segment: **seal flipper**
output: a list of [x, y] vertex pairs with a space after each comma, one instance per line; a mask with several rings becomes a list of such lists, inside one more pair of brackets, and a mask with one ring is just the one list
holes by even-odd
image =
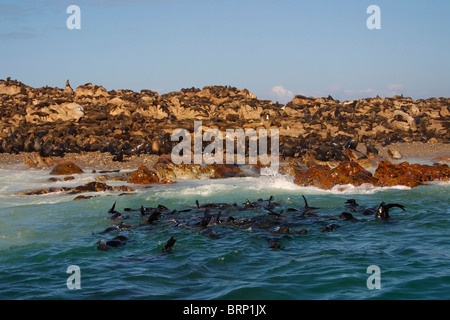
[[309, 207], [309, 206], [306, 199], [304, 195], [301, 196], [303, 197], [305, 204], [305, 208], [308, 207]]
[[302, 209], [302, 211], [301, 215], [304, 216], [306, 215], [311, 216], [317, 216], [317, 214], [313, 211], [320, 208], [315, 207], [311, 207], [309, 206], [307, 201], [304, 195], [302, 195], [303, 199], [304, 199], [305, 205]]
[[115, 210], [116, 202], [114, 202], [113, 206], [111, 208], [108, 212], [109, 214], [113, 214], [117, 213]]
[[282, 216], [281, 215], [280, 213], [275, 212], [266, 206], [264, 206], [264, 209], [268, 210], [270, 212], [267, 214], [272, 215], [274, 215], [278, 217]]
[[176, 239], [172, 236], [166, 243], [162, 251], [167, 253], [171, 251], [172, 250], [174, 245], [176, 241]]
[[405, 206], [398, 204], [392, 203], [394, 204], [388, 204], [386, 205], [386, 209], [388, 210], [394, 207], [396, 207], [401, 208], [403, 212], [407, 211], [405, 210]]
[[304, 195], [302, 195], [303, 198], [305, 203], [305, 207], [303, 208], [312, 210], [321, 209], [318, 207], [311, 207], [309, 206], [307, 201]]
[[216, 218], [216, 223], [219, 224], [223, 222], [220, 220], [221, 213], [223, 212], [219, 211]]
[[404, 211], [406, 211], [404, 206], [403, 205], [392, 203], [394, 204], [386, 204], [383, 202], [381, 202], [376, 212], [375, 218], [378, 219], [386, 220], [389, 219], [389, 210], [394, 207], [398, 207], [402, 209]]

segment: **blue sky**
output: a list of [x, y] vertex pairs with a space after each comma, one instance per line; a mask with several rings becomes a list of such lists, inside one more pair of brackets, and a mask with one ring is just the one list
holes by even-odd
[[[208, 85], [229, 85], [249, 90], [261, 98], [285, 103], [297, 94], [316, 97], [330, 95], [339, 100], [400, 94], [416, 99], [438, 96], [450, 97], [450, 1], [388, 0], [341, 0], [292, 1], [284, 0], [91, 0], [87, 1], [65, 0], [2, 0], [0, 4], [0, 79], [10, 76], [34, 87], [49, 86], [63, 87], [69, 78], [73, 88], [88, 82], [104, 86], [107, 90], [118, 89], [149, 89], [164, 93], [192, 87], [201, 88]], [[374, 4], [381, 8], [381, 30], [370, 30], [366, 27], [367, 7]], [[69, 30], [65, 24], [70, 15], [65, 12], [69, 5], [78, 5], [81, 10], [81, 30]]]

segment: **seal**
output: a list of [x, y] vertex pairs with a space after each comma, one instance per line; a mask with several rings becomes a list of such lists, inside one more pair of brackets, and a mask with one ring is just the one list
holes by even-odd
[[304, 200], [305, 205], [302, 209], [302, 216], [317, 216], [317, 214], [313, 211], [321, 208], [316, 207], [311, 207], [309, 206], [307, 201], [304, 195], [302, 195], [302, 196]]
[[264, 200], [267, 201], [268, 201], [268, 204], [264, 207], [270, 208], [274, 208], [272, 207], [278, 206], [281, 204], [277, 202], [272, 201], [274, 200], [274, 198], [272, 194], [268, 200]]
[[389, 214], [389, 210], [394, 207], [396, 207], [401, 208], [405, 213], [405, 206], [398, 204], [394, 203], [390, 204], [386, 204], [385, 202], [381, 202], [378, 207], [365, 209], [362, 213], [362, 214], [367, 215], [374, 215], [376, 220], [387, 220], [390, 218]]
[[366, 148], [366, 154], [369, 154], [378, 155], [379, 153], [378, 149], [372, 144], [368, 141], [367, 140], [365, 144]]
[[120, 231], [120, 230], [119, 226], [115, 226], [117, 225], [109, 227], [104, 230], [98, 233], [100, 234], [104, 234], [115, 231]]
[[198, 200], [196, 200], [196, 205], [198, 209], [202, 209], [215, 208], [220, 208], [223, 207], [219, 204], [211, 203], [203, 205], [200, 205]]
[[155, 221], [158, 221], [161, 214], [161, 212], [156, 210], [147, 216], [146, 220], [144, 222], [140, 222], [139, 225], [153, 225]]
[[110, 249], [111, 248], [117, 248], [123, 246], [128, 240], [128, 238], [124, 236], [117, 236], [111, 240], [105, 242], [104, 240], [100, 240], [97, 242], [98, 246], [97, 249], [101, 251], [106, 251]]
[[255, 206], [255, 205], [251, 203], [248, 199], [246, 199], [245, 206], [245, 208], [254, 208]]
[[117, 212], [113, 214], [109, 217], [109, 219], [114, 221], [118, 221], [129, 218], [129, 217], [118, 212]]
[[212, 238], [218, 238], [218, 236], [212, 229], [209, 228], [201, 230], [200, 234], [207, 237]]
[[379, 205], [375, 215], [375, 219], [383, 220], [387, 220], [390, 218], [389, 214], [389, 210], [394, 207], [397, 207], [402, 209], [404, 213], [406, 211], [404, 206], [403, 205], [392, 203], [394, 204], [386, 204], [383, 202], [382, 201], [380, 205]]
[[345, 206], [352, 212], [357, 212], [362, 211], [362, 210], [361, 206], [357, 203], [355, 199], [348, 199]]
[[340, 216], [339, 214], [339, 218], [344, 220], [347, 221], [362, 221], [356, 218], [354, 218], [354, 217], [351, 213], [347, 212], [342, 212]]
[[331, 224], [326, 226], [320, 231], [325, 232], [330, 232], [334, 231], [341, 226], [338, 225], [336, 224]]
[[208, 209], [204, 211], [204, 216], [200, 222], [200, 229], [205, 229], [208, 225], [210, 222], [212, 218], [211, 214], [209, 209]]
[[359, 142], [359, 136], [357, 133], [353, 138], [349, 140], [344, 143], [344, 149], [351, 149], [356, 150], [357, 147]]
[[270, 209], [269, 207], [265, 206], [264, 205], [264, 209], [268, 210], [269, 211], [268, 215], [273, 215], [277, 217], [280, 217], [284, 211], [280, 213], [278, 213]]

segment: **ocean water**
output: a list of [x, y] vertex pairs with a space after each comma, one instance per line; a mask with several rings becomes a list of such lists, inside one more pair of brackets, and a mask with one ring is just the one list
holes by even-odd
[[[93, 180], [94, 174], [83, 174], [68, 182], [48, 182], [49, 171], [42, 170], [2, 169], [0, 173], [0, 299], [216, 299], [231, 300], [364, 299], [450, 299], [450, 183], [435, 183], [411, 189], [403, 187], [384, 188], [343, 186], [327, 191], [296, 186], [292, 178], [281, 175], [213, 180], [179, 181], [171, 185], [159, 185], [138, 189], [133, 195], [121, 195], [117, 192], [103, 192], [88, 200], [74, 201], [75, 195], [57, 194], [34, 196], [16, 196], [18, 191], [50, 186], [77, 186]], [[278, 219], [263, 209], [223, 211], [223, 217], [245, 218], [268, 222], [266, 227], [256, 225], [234, 226], [224, 223], [211, 227], [218, 237], [207, 237], [192, 225], [203, 216], [203, 211], [196, 209], [195, 200], [203, 204], [216, 202], [243, 205], [246, 199], [254, 201], [271, 197], [280, 205], [272, 209], [278, 213], [285, 210]], [[98, 233], [112, 225], [108, 212], [115, 201], [117, 210], [131, 216], [123, 223], [136, 224], [143, 220], [139, 213], [123, 212], [125, 208], [155, 207], [160, 203], [172, 210], [192, 209], [188, 212], [163, 216], [156, 224], [104, 234]], [[336, 218], [345, 208], [346, 199], [354, 199], [363, 207], [375, 207], [381, 202], [403, 204], [407, 211], [391, 208], [389, 221], [379, 221], [359, 213], [352, 214], [361, 221], [344, 221]], [[120, 234], [130, 239], [124, 246], [106, 251], [97, 251], [97, 241], [111, 239]], [[316, 217], [301, 217], [300, 213], [286, 209], [304, 207], [303, 194], [311, 206], [318, 207]], [[79, 289], [69, 289], [68, 280], [73, 274], [68, 270], [68, 266], [79, 266]], [[307, 234], [276, 234], [279, 222], [294, 230], [307, 229]], [[162, 249], [171, 236], [177, 240], [171, 253], [163, 253]], [[341, 226], [332, 232], [322, 232], [322, 228], [332, 223]], [[281, 246], [277, 249], [269, 247], [269, 240], [276, 239]], [[373, 276], [377, 277], [380, 288], [369, 288], [368, 283], [375, 283]], [[379, 273], [368, 272], [368, 266], [379, 266]], [[122, 185], [121, 181], [109, 184]]]

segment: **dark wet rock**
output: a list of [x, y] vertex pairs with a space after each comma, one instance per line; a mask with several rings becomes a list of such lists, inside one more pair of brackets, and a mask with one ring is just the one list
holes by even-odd
[[72, 200], [74, 201], [85, 200], [90, 199], [94, 197], [99, 197], [97, 196], [87, 196], [81, 195], [76, 197]]
[[82, 186], [72, 187], [54, 187], [39, 189], [23, 191], [17, 192], [16, 195], [40, 195], [59, 192], [63, 193], [72, 194], [85, 193], [90, 192], [113, 191], [118, 191], [129, 192], [135, 190], [127, 186], [110, 186], [106, 184], [98, 182], [90, 182]]

